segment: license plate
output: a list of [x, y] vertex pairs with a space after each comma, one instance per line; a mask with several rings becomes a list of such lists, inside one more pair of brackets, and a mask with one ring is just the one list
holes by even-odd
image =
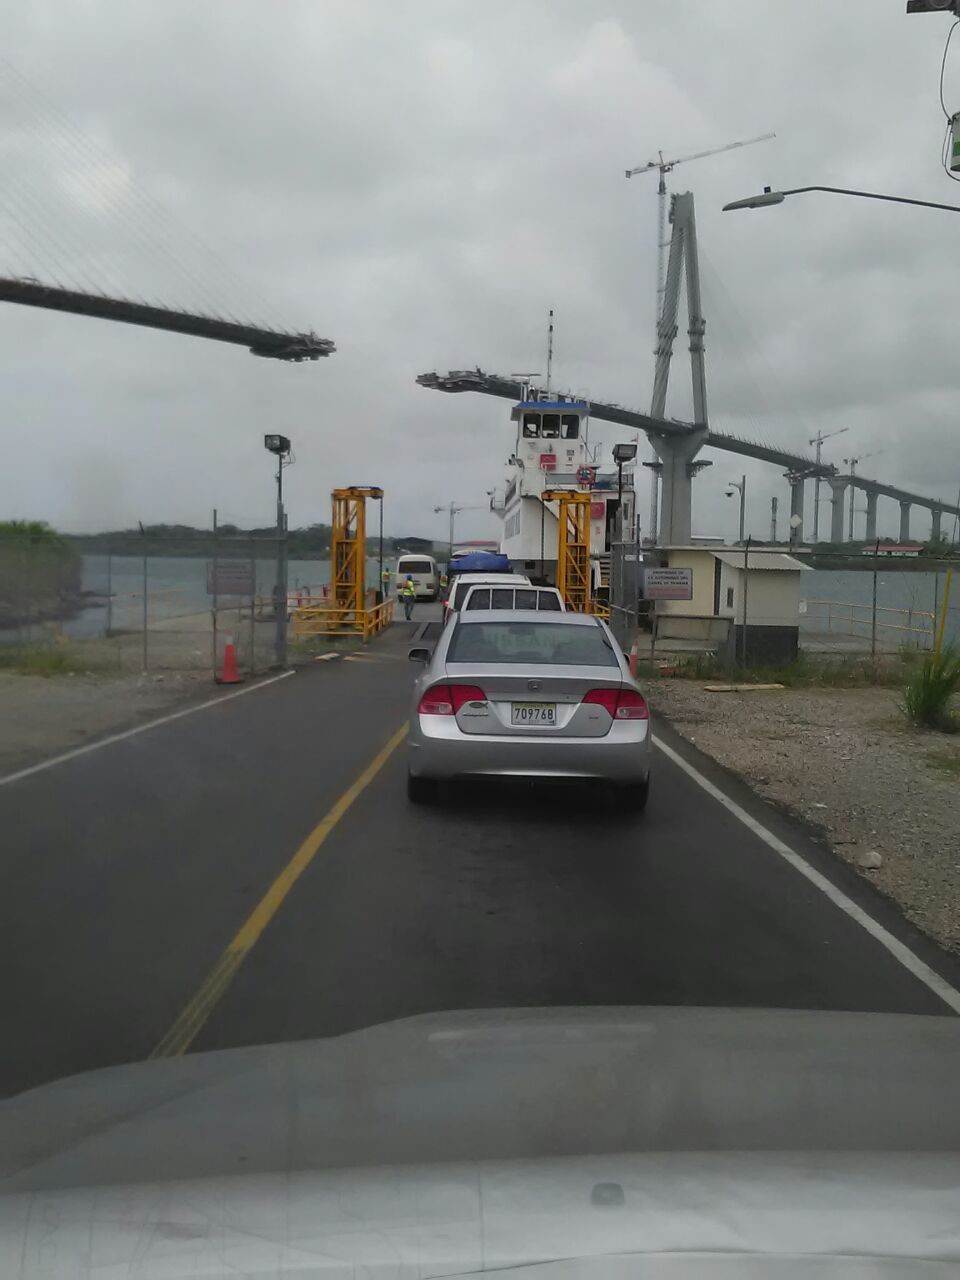
[[540, 703], [512, 703], [512, 725], [554, 725], [556, 721], [556, 704]]

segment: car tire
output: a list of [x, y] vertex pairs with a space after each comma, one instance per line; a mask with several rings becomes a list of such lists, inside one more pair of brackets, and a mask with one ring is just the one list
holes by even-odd
[[626, 785], [616, 788], [616, 799], [618, 807], [623, 813], [642, 813], [646, 808], [649, 799], [650, 779], [649, 775], [642, 783]]
[[425, 805], [430, 804], [436, 801], [438, 792], [438, 784], [435, 779], [416, 776], [408, 773], [407, 780], [407, 798], [412, 804]]

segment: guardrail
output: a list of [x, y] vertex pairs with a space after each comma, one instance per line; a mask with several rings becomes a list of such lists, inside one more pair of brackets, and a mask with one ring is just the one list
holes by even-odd
[[366, 641], [393, 623], [394, 599], [390, 597], [377, 604], [373, 604], [359, 611], [350, 606], [340, 606], [329, 600], [317, 606], [298, 607], [292, 611], [293, 636], [298, 639], [314, 636], [328, 636], [359, 635]]
[[[813, 622], [825, 624], [826, 633], [861, 638], [883, 633], [889, 638], [889, 632], [897, 633], [904, 644], [913, 644], [920, 648], [932, 648], [936, 622], [933, 611], [828, 600], [806, 600], [804, 612], [807, 628]], [[811, 609], [818, 611], [811, 617]]]

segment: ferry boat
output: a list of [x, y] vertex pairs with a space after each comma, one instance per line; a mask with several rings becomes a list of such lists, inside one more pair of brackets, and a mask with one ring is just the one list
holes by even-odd
[[[576, 400], [523, 400], [513, 406], [510, 419], [515, 423], [515, 445], [509, 461], [506, 488], [501, 500], [494, 499], [491, 505], [504, 521], [501, 549], [517, 572], [526, 573], [535, 582], [556, 583], [558, 530], [556, 502], [543, 502], [541, 494], [549, 488], [568, 488], [590, 493], [590, 549], [595, 593], [607, 586], [611, 543], [618, 537], [620, 498], [617, 467], [601, 472], [596, 454], [589, 446], [589, 404]], [[623, 531], [634, 531], [636, 514], [633, 465], [622, 470]]]

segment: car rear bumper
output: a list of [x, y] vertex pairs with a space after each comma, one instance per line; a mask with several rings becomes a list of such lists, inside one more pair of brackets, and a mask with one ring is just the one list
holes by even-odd
[[408, 740], [409, 769], [412, 776], [448, 780], [471, 777], [592, 778], [627, 784], [641, 782], [649, 775], [651, 739], [648, 721], [612, 725], [608, 734], [601, 738], [530, 737], [464, 734], [455, 724], [447, 721], [437, 730], [425, 734], [417, 716]]

